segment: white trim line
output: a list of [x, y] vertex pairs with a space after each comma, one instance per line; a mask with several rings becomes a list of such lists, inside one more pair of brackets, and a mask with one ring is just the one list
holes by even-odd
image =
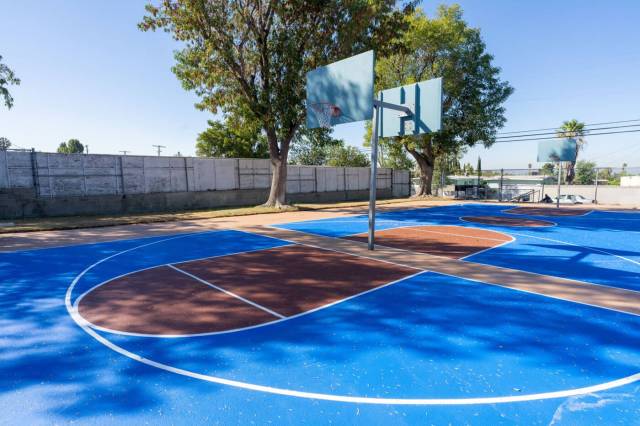
[[604, 250], [590, 247], [581, 246], [581, 245], [548, 238], [517, 233], [512, 233], [515, 235], [529, 237], [537, 239], [549, 241], [582, 248], [584, 249], [593, 251], [612, 256], [616, 257], [622, 260], [625, 260], [640, 266], [640, 262], [618, 255], [608, 252]]
[[[74, 306], [78, 307], [81, 300], [89, 293], [99, 287], [109, 283], [110, 282], [139, 272], [170, 265], [165, 263], [163, 264], [158, 264], [125, 273], [108, 279], [90, 288], [75, 299]], [[234, 252], [204, 257], [197, 258], [176, 262], [173, 264], [184, 264], [204, 260], [220, 258], [222, 257], [255, 252], [283, 247], [291, 246], [292, 244], [283, 241], [283, 245], [278, 246], [257, 248], [257, 249]], [[217, 230], [215, 231], [206, 231], [209, 232], [218, 232]], [[232, 230], [236, 232], [243, 232], [241, 231]], [[188, 236], [193, 234], [180, 236]], [[251, 235], [257, 235], [256, 233]]]
[[510, 212], [510, 210], [514, 210], [519, 208], [532, 209], [532, 208], [539, 209], [548, 209], [554, 211], [554, 207], [541, 207], [519, 206], [515, 206], [508, 209], [501, 210], [500, 212], [512, 215], [528, 216], [537, 217], [569, 217], [567, 218], [574, 217], [582, 217], [587, 215], [593, 212], [595, 210], [577, 209], [568, 209], [571, 210], [582, 211], [584, 210], [585, 212], [581, 214], [563, 215], [552, 215], [534, 214], [526, 213]]
[[[430, 233], [444, 235], [449, 235], [461, 237], [465, 238], [469, 238], [485, 240], [499, 242], [505, 242], [504, 240], [493, 238], [484, 237], [468, 235], [451, 233], [432, 231], [421, 229], [415, 229], [415, 231], [426, 233]], [[466, 229], [474, 229], [470, 227], [462, 227], [455, 225], [426, 225], [430, 227], [439, 226], [445, 226], [456, 227]], [[479, 229], [486, 232], [492, 232], [499, 233], [503, 235], [507, 235], [500, 232], [494, 231], [490, 231], [485, 229], [479, 228], [474, 228]], [[513, 236], [512, 239], [507, 241], [508, 242], [513, 241]], [[382, 230], [377, 232], [382, 232], [386, 230]], [[420, 228], [419, 226], [414, 228]]]
[[141, 356], [125, 349], [108, 340], [92, 329], [71, 304], [71, 296], [73, 289], [82, 277], [96, 266], [110, 259], [138, 248], [181, 237], [181, 236], [157, 241], [116, 253], [102, 259], [87, 267], [73, 279], [65, 295], [65, 306], [72, 319], [88, 334], [102, 344], [115, 352], [146, 365], [177, 374], [213, 383], [232, 386], [238, 388], [274, 394], [311, 399], [368, 404], [427, 405], [467, 405], [505, 403], [567, 397], [597, 392], [640, 381], [640, 373], [635, 374], [615, 380], [592, 386], [552, 392], [523, 395], [475, 398], [375, 398], [344, 395], [336, 395], [292, 390], [248, 383], [215, 376], [201, 374], [170, 366]]
[[[414, 266], [408, 265], [374, 257], [367, 256], [360, 254], [356, 254], [341, 250], [324, 247], [306, 243], [289, 240], [262, 234], [253, 234], [247, 231], [239, 230], [235, 231], [244, 232], [253, 235], [259, 235], [265, 237], [287, 242], [298, 245], [310, 247], [314, 248], [353, 256], [390, 264], [420, 271], [424, 271], [425, 270]], [[346, 240], [342, 237], [335, 237], [313, 234], [302, 231], [277, 228], [272, 228], [281, 231], [285, 231], [296, 232], [307, 235], [335, 239], [344, 242], [349, 242], [359, 244], [367, 244], [358, 241]], [[388, 248], [395, 249], [395, 248], [388, 247]], [[270, 225], [265, 227], [271, 227]], [[433, 257], [439, 257], [438, 255]]]
[[[501, 244], [478, 251], [463, 257], [458, 260], [465, 261], [469, 258], [474, 256], [497, 248], [502, 247], [515, 241], [516, 241], [516, 237], [510, 236], [512, 239], [508, 241], [506, 241]], [[472, 263], [476, 263], [478, 262], [474, 262]], [[493, 265], [489, 265], [487, 266], [491, 266]]]
[[[458, 219], [459, 220], [466, 223], [481, 224], [481, 225], [497, 227], [518, 228], [547, 228], [557, 226], [559, 225], [557, 223], [550, 220], [544, 219], [531, 219], [537, 221], [550, 223], [550, 225], [537, 225], [532, 226], [518, 225], [492, 224], [475, 221], [465, 220], [464, 217], [475, 217], [473, 216], [459, 216]], [[509, 217], [504, 217], [507, 219], [513, 219], [515, 218]], [[502, 216], [494, 216], [493, 217], [499, 218]], [[483, 217], [481, 216], [475, 216], [478, 217]]]
[[[434, 274], [438, 274], [455, 278], [479, 283], [516, 291], [525, 293], [541, 297], [545, 297], [564, 302], [578, 304], [600, 309], [603, 309], [623, 314], [640, 317], [640, 314], [634, 313], [600, 305], [592, 304], [586, 302], [567, 299], [560, 297], [515, 287], [511, 287], [500, 284], [468, 277], [463, 277], [443, 272], [433, 271], [428, 271]], [[505, 270], [509, 268], [501, 268]]]
[[282, 319], [286, 317], [272, 310], [252, 301], [234, 293], [223, 288], [215, 285], [199, 277], [174, 266], [173, 264], [167, 264], [167, 266], [178, 272], [183, 274], [199, 282], [217, 290], [237, 299], [245, 303], [255, 307], [261, 310]]

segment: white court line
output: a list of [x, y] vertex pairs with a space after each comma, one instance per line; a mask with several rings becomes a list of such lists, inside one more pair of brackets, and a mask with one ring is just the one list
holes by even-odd
[[[591, 304], [586, 302], [566, 299], [556, 296], [536, 292], [516, 287], [509, 287], [499, 284], [468, 277], [463, 277], [443, 272], [433, 271], [427, 271], [429, 272], [464, 280], [475, 282], [482, 284], [489, 285], [515, 291], [530, 294], [536, 296], [549, 298], [568, 303], [572, 303], [615, 312], [627, 315], [640, 317], [640, 314], [634, 313], [600, 305]], [[503, 268], [498, 266], [497, 268], [505, 269], [509, 268]], [[556, 279], [561, 277], [552, 277]], [[532, 273], [538, 275], [545, 275]]]
[[[286, 320], [297, 318], [351, 299], [413, 277], [427, 271], [423, 269], [390, 261], [378, 259], [350, 253], [345, 251], [334, 250], [309, 244], [299, 243], [266, 235], [253, 233], [242, 230], [234, 230], [232, 231], [246, 234], [253, 237], [258, 236], [265, 238], [276, 240], [283, 243], [289, 243], [273, 247], [261, 248], [187, 260], [178, 262], [175, 264], [183, 264], [205, 260], [241, 254], [250, 253], [294, 245], [305, 246], [314, 248], [368, 259], [416, 270], [419, 272], [365, 291], [298, 314], [276, 320], [250, 326], [221, 331], [187, 334], [153, 334], [129, 332], [112, 329], [100, 326], [93, 323], [83, 317], [78, 313], [89, 326], [95, 329], [113, 334], [140, 337], [177, 338], [197, 337], [233, 333], [271, 325]], [[79, 296], [73, 304], [74, 310], [79, 311], [79, 305], [82, 299], [97, 288], [123, 277], [144, 271], [164, 266], [172, 267], [172, 264], [160, 264], [125, 273], [107, 280], [92, 287]], [[280, 231], [282, 229], [271, 227]]]
[[282, 319], [286, 317], [272, 310], [252, 301], [234, 293], [223, 288], [215, 285], [199, 277], [174, 266], [173, 264], [166, 265], [178, 272], [183, 274], [199, 282], [217, 290], [240, 300], [245, 303], [255, 307], [261, 310]]
[[315, 308], [288, 317], [250, 326], [243, 327], [221, 331], [187, 334], [151, 334], [128, 332], [120, 331], [98, 326], [84, 319], [92, 328], [114, 334], [138, 337], [165, 338], [183, 338], [198, 337], [227, 334], [231, 334], [274, 325], [282, 322], [291, 320], [308, 315], [318, 311], [323, 310], [361, 296], [367, 294], [412, 278], [428, 271], [429, 270], [420, 270], [414, 274], [403, 277], [399, 279], [379, 286]]
[[515, 241], [517, 240], [513, 236], [509, 236], [513, 239], [506, 241], [501, 244], [478, 251], [470, 254], [459, 259], [459, 260], [464, 261], [469, 258], [476, 255], [501, 247], [502, 247]]
[[[493, 238], [483, 237], [468, 235], [451, 233], [432, 231], [421, 229], [413, 229], [418, 232], [429, 233], [444, 235], [449, 235], [461, 237], [466, 238], [478, 239], [499, 242], [504, 242], [505, 240]], [[428, 226], [456, 226], [454, 225], [425, 225]], [[474, 229], [469, 227], [458, 227], [465, 229]], [[475, 228], [480, 230], [487, 231], [486, 230], [479, 228]], [[378, 231], [379, 232], [386, 231], [384, 230]], [[490, 232], [496, 232], [494, 231], [489, 231]], [[507, 235], [502, 233], [500, 234]], [[420, 227], [415, 227], [418, 228]]]
[[640, 262], [630, 259], [626, 257], [614, 254], [601, 249], [594, 248], [590, 247], [581, 246], [581, 245], [553, 239], [543, 237], [535, 236], [525, 234], [515, 233], [514, 231], [513, 235], [523, 236], [532, 238], [554, 242], [572, 246], [579, 247], [584, 249], [589, 250], [616, 257], [622, 260], [624, 260], [640, 266]]
[[614, 388], [635, 382], [640, 380], [640, 373], [635, 374], [619, 379], [592, 386], [552, 392], [523, 395], [474, 398], [381, 398], [326, 394], [293, 390], [249, 383], [208, 375], [197, 373], [165, 364], [143, 357], [117, 345], [102, 336], [92, 329], [71, 303], [71, 295], [74, 288], [83, 276], [96, 266], [108, 260], [127, 252], [146, 246], [185, 236], [180, 236], [157, 241], [119, 252], [104, 258], [87, 267], [73, 279], [65, 296], [65, 303], [67, 310], [72, 318], [84, 331], [103, 345], [116, 352], [131, 359], [152, 367], [184, 376], [218, 384], [231, 386], [243, 389], [287, 396], [311, 399], [366, 404], [425, 405], [467, 405], [505, 403], [568, 397], [597, 392]]
[[[78, 297], [76, 299], [73, 305], [77, 308], [82, 299], [88, 294], [99, 287], [126, 276], [156, 268], [165, 266], [169, 266], [168, 262], [163, 264], [158, 264], [125, 273], [108, 279], [88, 289]], [[222, 257], [249, 253], [282, 247], [290, 246], [292, 244], [290, 243], [279, 246], [269, 247], [263, 247], [251, 250], [247, 250], [227, 253], [223, 254], [197, 258], [176, 262], [176, 264], [180, 264], [200, 261], [203, 260], [214, 259]], [[197, 234], [182, 234], [176, 238], [186, 237]], [[214, 231], [206, 231], [203, 233], [219, 232], [216, 230]], [[234, 232], [242, 232], [238, 231], [234, 230]], [[166, 239], [162, 241], [167, 241]]]
[[[298, 245], [305, 246], [338, 253], [345, 254], [356, 257], [359, 257], [379, 262], [386, 263], [411, 269], [423, 271], [423, 269], [412, 266], [374, 257], [366, 256], [365, 255], [352, 253], [347, 251], [329, 248], [307, 243], [293, 241], [282, 238], [269, 236], [262, 234], [253, 234], [247, 231], [239, 230], [235, 230], [239, 232], [244, 232], [250, 235], [259, 235], [265, 237], [287, 242]], [[264, 226], [280, 231], [289, 231], [314, 236], [319, 236], [325, 238], [329, 238], [344, 242], [352, 242], [358, 244], [367, 244], [357, 241], [347, 240], [343, 237], [335, 237], [315, 234], [307, 233], [302, 231], [287, 229], [283, 229], [272, 226]]]
[[[589, 210], [581, 214], [563, 215], [552, 215], [536, 214], [515, 212], [511, 212], [511, 211], [519, 208], [524, 209], [548, 209], [553, 211], [553, 208], [543, 207], [516, 206], [511, 208], [499, 211], [502, 213], [513, 215], [525, 216], [540, 217], [546, 217], [544, 218], [551, 217], [582, 217], [588, 215], [595, 210]], [[573, 208], [569, 210], [574, 210]], [[575, 211], [580, 211], [579, 209]]]
[[[501, 227], [514, 228], [545, 228], [557, 226], [559, 225], [557, 223], [547, 219], [532, 219], [537, 220], [541, 222], [545, 222], [551, 225], [535, 225], [531, 226], [517, 225], [495, 224], [486, 223], [477, 221], [473, 221], [464, 219], [464, 217], [474, 217], [472, 216], [459, 216], [458, 219], [463, 222], [470, 223], [479, 224], [487, 226]], [[513, 219], [512, 217], [506, 217], [506, 219]], [[502, 216], [495, 216], [494, 217], [499, 218]]]

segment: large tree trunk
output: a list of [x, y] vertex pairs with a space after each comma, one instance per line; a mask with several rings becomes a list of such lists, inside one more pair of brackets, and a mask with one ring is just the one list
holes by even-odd
[[572, 184], [575, 177], [575, 163], [570, 161], [567, 165], [566, 173], [565, 178], [565, 183], [568, 184]]
[[418, 151], [414, 149], [407, 149], [409, 153], [413, 156], [417, 163], [420, 171], [419, 181], [420, 185], [419, 189], [416, 193], [416, 196], [427, 196], [432, 195], [432, 185], [435, 159], [432, 153], [427, 150], [422, 151]]
[[272, 178], [270, 192], [268, 200], [263, 204], [266, 206], [280, 208], [286, 206], [286, 192], [287, 170], [287, 161], [279, 158], [271, 158], [271, 162]]
[[289, 147], [294, 134], [298, 126], [296, 125], [291, 128], [285, 138], [278, 144], [277, 132], [271, 127], [267, 127], [266, 131], [269, 148], [272, 176], [271, 186], [268, 200], [263, 205], [269, 207], [274, 207], [280, 209], [286, 207], [287, 203], [286, 196], [287, 168], [287, 162]]

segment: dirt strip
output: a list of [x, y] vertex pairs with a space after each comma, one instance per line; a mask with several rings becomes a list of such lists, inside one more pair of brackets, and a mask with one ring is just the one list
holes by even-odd
[[478, 281], [562, 299], [640, 315], [640, 292], [595, 285], [588, 283], [492, 266], [433, 256], [427, 254], [411, 252], [399, 249], [378, 247], [375, 251], [369, 251], [366, 244], [349, 240], [319, 236], [288, 230], [254, 226], [242, 228], [246, 231], [293, 242], [365, 257], [373, 259], [392, 262], [397, 264]]

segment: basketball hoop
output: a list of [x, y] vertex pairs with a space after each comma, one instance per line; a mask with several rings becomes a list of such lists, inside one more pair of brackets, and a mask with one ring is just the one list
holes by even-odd
[[341, 109], [336, 105], [326, 102], [320, 102], [309, 105], [310, 106], [316, 117], [320, 126], [324, 128], [331, 128], [332, 124], [332, 119], [341, 116]]

